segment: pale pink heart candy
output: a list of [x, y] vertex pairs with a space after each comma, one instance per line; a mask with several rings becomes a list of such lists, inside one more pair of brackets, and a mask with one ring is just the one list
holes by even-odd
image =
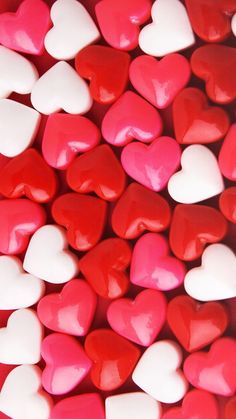
[[177, 169], [180, 164], [181, 152], [180, 147], [176, 141], [170, 137], [163, 136], [155, 140], [148, 146], [139, 142], [133, 142], [125, 146], [121, 155], [121, 160], [123, 167], [129, 176], [148, 188], [158, 192], [163, 189], [172, 175]]

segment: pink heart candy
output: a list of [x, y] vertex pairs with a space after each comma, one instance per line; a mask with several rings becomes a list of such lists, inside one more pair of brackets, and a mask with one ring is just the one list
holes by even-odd
[[148, 288], [165, 291], [173, 289], [180, 286], [183, 282], [186, 271], [183, 263], [173, 256], [169, 256], [169, 248], [167, 239], [162, 235], [154, 233], [147, 233], [140, 238], [136, 243], [133, 252], [131, 264], [130, 279], [133, 284]]
[[121, 161], [124, 168], [128, 175], [143, 185], [155, 191], [159, 191], [163, 189], [172, 175], [177, 169], [180, 163], [181, 153], [180, 147], [175, 140], [169, 137], [165, 137], [163, 136], [155, 140], [148, 146], [139, 142], [133, 142], [125, 146], [121, 155]]
[[50, 419], [76, 419], [105, 419], [105, 415], [104, 411], [103, 402], [99, 394], [95, 393], [90, 393], [88, 394], [83, 394], [70, 397], [64, 399], [58, 402], [53, 408], [50, 415]]

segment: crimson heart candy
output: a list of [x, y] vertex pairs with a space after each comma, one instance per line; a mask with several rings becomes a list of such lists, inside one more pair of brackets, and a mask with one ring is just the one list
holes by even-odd
[[88, 250], [96, 244], [100, 239], [103, 232], [106, 219], [106, 215], [107, 205], [105, 201], [88, 195], [80, 195], [76, 193], [68, 193], [58, 197], [54, 202], [52, 206], [52, 215], [55, 221], [67, 229], [67, 237], [70, 245], [77, 250], [84, 251]]
[[116, 298], [122, 296], [127, 291], [129, 283], [128, 277], [125, 271], [129, 265], [131, 260], [131, 248], [127, 242], [118, 238], [109, 238], [101, 242], [80, 259], [79, 266], [82, 273], [96, 292], [99, 295], [105, 298]]
[[101, 390], [106, 391], [111, 391], [120, 387], [127, 379], [132, 372], [140, 356], [140, 350], [134, 345], [124, 338], [112, 331], [107, 329], [97, 329], [88, 335], [85, 341], [85, 350], [87, 354], [93, 362], [93, 365], [91, 371], [91, 379], [95, 386]]
[[227, 219], [233, 223], [236, 223], [236, 187], [230, 187], [223, 192], [220, 197], [219, 204], [221, 212], [222, 212]]
[[235, 142], [236, 134], [236, 124], [233, 124], [230, 128], [229, 132], [225, 138], [220, 151], [219, 156], [219, 166], [222, 174], [227, 178], [235, 182], [236, 178], [236, 140]]
[[103, 402], [99, 394], [95, 393], [91, 393], [87, 394], [83, 394], [70, 397], [64, 399], [60, 401], [53, 407], [50, 415], [50, 419], [96, 419], [105, 419], [105, 416]]
[[94, 100], [103, 104], [109, 104], [113, 102], [122, 94], [126, 87], [128, 80], [128, 74], [130, 59], [130, 57], [128, 53], [104, 46], [98, 45], [92, 45], [85, 48], [79, 52], [75, 59], [75, 68], [80, 76], [89, 80], [90, 82], [90, 93]]
[[173, 116], [174, 126], [177, 142], [184, 144], [195, 144], [199, 143], [201, 144], [210, 143], [218, 140], [225, 136], [229, 128], [230, 121], [227, 113], [222, 108], [209, 106], [207, 97], [202, 91], [196, 88], [186, 88], [180, 92], [174, 101], [173, 106]]
[[236, 415], [236, 397], [233, 397], [226, 403], [224, 413], [224, 419], [235, 419]]
[[166, 229], [170, 222], [171, 213], [169, 205], [165, 199], [159, 194], [149, 190], [142, 186], [136, 183], [131, 183], [120, 198], [115, 207], [112, 214], [112, 227], [115, 233], [119, 236], [126, 239], [133, 239], [137, 237], [146, 230], [154, 232], [158, 232]]
[[179, 258], [186, 261], [190, 261], [196, 259], [201, 256], [205, 246], [208, 243], [215, 243], [222, 240], [227, 231], [227, 222], [220, 212], [214, 208], [208, 206], [198, 205], [190, 205], [180, 204], [175, 207], [172, 219], [170, 230], [170, 246], [174, 254]]
[[103, 144], [88, 152], [78, 157], [72, 162], [67, 171], [67, 181], [70, 188], [80, 193], [84, 193], [95, 192], [99, 197], [109, 201], [114, 201], [121, 195], [124, 190], [126, 181], [125, 173], [119, 161], [110, 146]]

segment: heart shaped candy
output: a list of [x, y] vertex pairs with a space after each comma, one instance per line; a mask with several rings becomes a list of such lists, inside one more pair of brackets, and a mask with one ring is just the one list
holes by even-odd
[[215, 156], [207, 147], [200, 145], [191, 145], [183, 151], [181, 159], [182, 170], [172, 175], [168, 183], [168, 190], [171, 197], [176, 201], [181, 203], [190, 204], [202, 201], [210, 198], [221, 193], [224, 189], [224, 182]]
[[44, 40], [45, 48], [49, 54], [58, 60], [68, 60], [73, 59], [80, 50], [98, 39], [100, 36], [99, 32], [95, 24], [85, 8], [81, 3], [76, 0], [56, 0], [51, 7], [51, 19], [54, 25], [47, 33]]
[[91, 325], [94, 315], [96, 307], [96, 296], [88, 283], [82, 280], [75, 279], [70, 281], [65, 285], [60, 293], [54, 293], [47, 295], [38, 302], [37, 313], [40, 320], [47, 328], [55, 331], [78, 336], [82, 336], [86, 335]]
[[220, 197], [219, 204], [221, 212], [222, 212], [227, 219], [233, 223], [236, 223], [236, 187], [230, 187], [223, 192]]
[[71, 114], [84, 114], [92, 107], [92, 99], [90, 95], [89, 89], [86, 83], [68, 63], [64, 61], [59, 61], [39, 78], [36, 83], [35, 83], [31, 93], [31, 100], [33, 107], [42, 113], [48, 115], [61, 110]]
[[136, 419], [143, 419], [145, 416], [145, 419], [160, 419], [161, 417], [162, 409], [160, 403], [156, 401], [151, 397], [149, 395], [142, 392], [131, 393], [121, 394], [113, 396], [107, 397], [105, 402], [106, 412], [106, 419], [120, 419], [122, 416], [122, 419], [129, 419], [132, 417]]
[[124, 146], [133, 140], [131, 139], [136, 139], [145, 143], [150, 143], [156, 138], [160, 136], [162, 129], [162, 121], [158, 111], [142, 98], [133, 92], [131, 91], [126, 91], [108, 110], [102, 122], [102, 133], [105, 140], [109, 143], [116, 146]]
[[29, 307], [33, 305], [38, 302], [44, 293], [45, 289], [45, 286], [43, 281], [37, 278], [32, 275], [25, 273], [22, 267], [22, 262], [18, 258], [10, 256], [0, 256], [0, 287], [1, 291], [0, 296], [0, 310], [12, 310]]
[[130, 279], [133, 284], [144, 287], [166, 291], [180, 286], [184, 279], [185, 271], [185, 267], [183, 263], [172, 256], [169, 256], [169, 248], [168, 243], [165, 237], [154, 233], [147, 233], [142, 236], [135, 244], [132, 256], [130, 275]]
[[180, 366], [182, 362], [182, 354], [180, 346], [173, 341], [169, 340], [163, 340], [154, 343], [148, 348], [146, 350], [140, 359], [133, 373], [132, 378], [135, 384], [152, 397], [157, 400], [164, 403], [175, 403], [183, 398], [188, 388], [188, 383], [180, 369]]
[[99, 394], [95, 393], [90, 393], [88, 394], [82, 394], [66, 398], [58, 402], [53, 408], [51, 412], [50, 419], [96, 419], [105, 419], [105, 416], [103, 402]]
[[232, 250], [224, 244], [214, 244], [207, 247], [204, 251], [202, 257], [202, 266], [189, 270], [185, 277], [185, 281], [184, 283], [186, 292], [195, 299], [202, 301], [222, 300], [224, 299], [236, 297], [236, 259]]
[[185, 7], [179, 0], [156, 0], [153, 4], [151, 12], [153, 23], [146, 25], [141, 31], [139, 37], [139, 47], [147, 54], [159, 57], [190, 47], [195, 43], [195, 39], [188, 17]]
[[78, 272], [78, 260], [76, 256], [67, 249], [68, 245], [67, 243], [65, 230], [63, 228], [56, 225], [45, 225], [37, 230], [35, 234], [32, 237], [25, 255], [23, 266], [26, 271], [48, 282], [58, 284], [66, 282], [75, 277]]
[[125, 52], [116, 50], [105, 46], [97, 45], [85, 47], [76, 57], [75, 62], [75, 68], [80, 76], [89, 80], [90, 82], [90, 93], [94, 100], [103, 104], [108, 104], [113, 102], [122, 94], [126, 87], [128, 80], [128, 73], [130, 60], [130, 56]]
[[234, 181], [236, 180], [236, 156], [235, 158], [236, 150], [235, 140], [236, 132], [236, 124], [233, 124], [227, 134], [222, 145], [219, 155], [219, 159], [218, 159], [221, 172], [226, 178], [231, 180]]
[[41, 358], [40, 353], [40, 349], [43, 336], [43, 328], [35, 312], [30, 309], [21, 309], [13, 312], [8, 319], [7, 326], [0, 329], [0, 362], [6, 364], [12, 365], [23, 364], [35, 364], [39, 362]]
[[46, 363], [46, 366], [42, 374], [42, 384], [46, 391], [52, 394], [58, 395], [67, 393], [73, 389], [82, 381], [89, 371], [92, 363], [85, 353], [81, 344], [73, 337], [59, 333], [52, 333], [43, 340], [41, 348], [41, 353], [43, 358]]
[[235, 418], [236, 410], [236, 397], [233, 397], [226, 403], [224, 413], [224, 419], [233, 419]]
[[127, 379], [132, 372], [134, 367], [137, 362], [140, 355], [140, 350], [134, 345], [111, 330], [105, 329], [97, 329], [86, 336], [85, 345], [85, 350], [88, 355], [93, 361], [93, 365], [91, 371], [91, 378], [94, 385], [101, 390], [106, 391], [114, 390], [120, 387]]

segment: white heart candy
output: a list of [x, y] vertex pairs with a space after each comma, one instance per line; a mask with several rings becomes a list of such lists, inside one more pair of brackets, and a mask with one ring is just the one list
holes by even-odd
[[8, 319], [7, 326], [0, 329], [0, 363], [12, 365], [23, 364], [35, 364], [39, 362], [41, 358], [40, 352], [43, 335], [43, 327], [34, 311], [30, 309], [21, 309], [13, 312]]
[[120, 394], [106, 398], [105, 405], [106, 419], [132, 419], [130, 418], [139, 419], [160, 419], [161, 417], [162, 409], [160, 403], [155, 400], [150, 396], [142, 392], [136, 392], [134, 393]]
[[236, 35], [236, 13], [235, 13], [231, 21], [231, 25], [232, 31], [235, 37]]
[[154, 343], [146, 350], [140, 359], [133, 373], [132, 378], [135, 384], [136, 384], [144, 391], [152, 397], [157, 400], [164, 403], [175, 403], [182, 399], [186, 393], [188, 388], [188, 384], [183, 373], [179, 368], [182, 362], [182, 352], [180, 346], [173, 341], [169, 340], [163, 340]]
[[8, 157], [14, 157], [20, 154], [32, 144], [39, 126], [41, 115], [35, 110], [15, 101], [8, 99], [0, 99], [0, 153]]
[[153, 5], [151, 13], [152, 15], [153, 23], [146, 25], [141, 31], [139, 37], [139, 47], [146, 53], [154, 56], [161, 57], [170, 53], [182, 50], [189, 47], [195, 43], [195, 39], [187, 13], [183, 4], [178, 0], [156, 0]]
[[233, 251], [230, 248], [223, 244], [214, 244], [207, 247], [202, 254], [202, 265], [199, 267], [191, 269], [185, 276], [184, 286], [187, 293], [194, 298], [201, 301], [224, 300], [224, 299], [236, 297], [236, 258]]
[[52, 405], [52, 401], [50, 397], [46, 392], [42, 390], [41, 383], [41, 371], [38, 366], [22, 365], [13, 369], [8, 375], [3, 385], [0, 395], [0, 411], [7, 415], [13, 419], [49, 419]]
[[38, 73], [36, 68], [31, 62], [21, 55], [16, 52], [9, 49], [3, 46], [0, 46], [0, 98], [6, 98], [13, 92], [21, 94], [26, 94], [30, 93], [35, 83], [38, 78]]
[[65, 230], [61, 227], [54, 225], [45, 225], [35, 232], [30, 241], [25, 256], [23, 266], [26, 271], [48, 282], [56, 284], [64, 283], [75, 277], [78, 272], [78, 260], [76, 256], [67, 249], [68, 245]]
[[22, 267], [22, 262], [17, 257], [9, 256], [0, 256], [0, 310], [12, 310], [29, 307], [38, 302], [44, 293], [45, 289], [45, 285], [43, 281], [39, 279], [32, 275], [25, 273]]
[[100, 34], [96, 26], [91, 17], [83, 5], [76, 0], [57, 0], [53, 5], [51, 9], [51, 19], [54, 25], [54, 26], [47, 34], [44, 40], [45, 47], [50, 55], [59, 60], [66, 60], [73, 59], [79, 51], [99, 38]]
[[35, 109], [44, 114], [49, 115], [49, 114], [63, 110], [68, 113], [73, 114], [84, 114], [92, 107], [92, 100], [88, 86], [84, 80], [80, 77], [73, 67], [64, 61], [59, 61], [38, 79], [33, 88], [31, 94], [31, 102]]
[[199, 202], [219, 194], [224, 190], [224, 182], [215, 156], [206, 146], [200, 145], [191, 145], [183, 151], [181, 159], [182, 170], [174, 174], [170, 179], [168, 185], [168, 190], [171, 197], [176, 201], [181, 203], [190, 204]]

